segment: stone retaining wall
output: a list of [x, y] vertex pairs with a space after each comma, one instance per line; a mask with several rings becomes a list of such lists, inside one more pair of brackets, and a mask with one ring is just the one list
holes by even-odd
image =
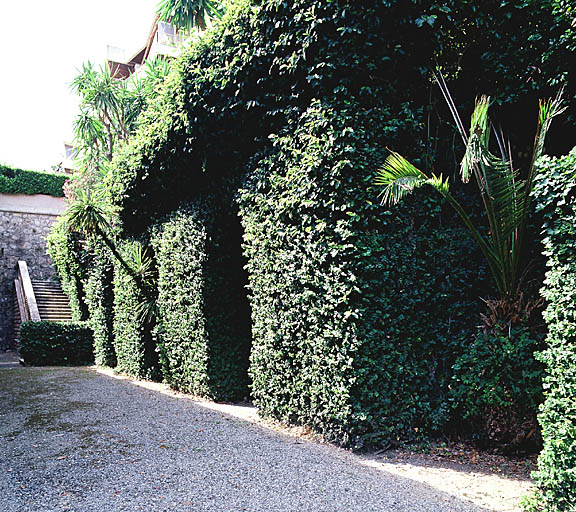
[[65, 206], [64, 200], [60, 199], [55, 203], [53, 198], [48, 199], [44, 196], [27, 196], [19, 203], [17, 197], [0, 194], [0, 351], [13, 347], [13, 308], [14, 288], [13, 283], [17, 273], [17, 260], [26, 260], [32, 280], [57, 280], [55, 270], [46, 252], [46, 237], [49, 233], [52, 226]]

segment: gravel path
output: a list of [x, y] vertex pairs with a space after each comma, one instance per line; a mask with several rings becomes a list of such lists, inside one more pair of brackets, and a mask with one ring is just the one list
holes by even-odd
[[436, 490], [424, 484], [367, 466], [360, 457], [334, 447], [303, 441], [206, 407], [188, 398], [172, 396], [134, 385], [128, 380], [119, 380], [87, 368], [15, 368], [6, 366], [0, 370], [0, 510], [4, 512], [60, 511], [101, 512], [128, 511], [185, 511], [348, 512], [390, 511], [398, 512], [489, 511]]

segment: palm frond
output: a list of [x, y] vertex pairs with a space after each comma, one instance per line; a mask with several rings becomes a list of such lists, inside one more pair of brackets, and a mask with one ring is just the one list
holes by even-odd
[[96, 192], [92, 191], [81, 190], [78, 194], [76, 199], [69, 205], [66, 211], [66, 217], [68, 224], [70, 230], [75, 231], [83, 232], [87, 235], [90, 235], [105, 231], [110, 227], [108, 211], [103, 200]]
[[415, 189], [427, 184], [429, 178], [398, 153], [392, 152], [388, 157], [381, 168], [377, 173], [374, 182], [376, 186], [383, 187], [381, 194], [381, 198], [382, 204], [388, 205], [392, 205], [396, 204]]

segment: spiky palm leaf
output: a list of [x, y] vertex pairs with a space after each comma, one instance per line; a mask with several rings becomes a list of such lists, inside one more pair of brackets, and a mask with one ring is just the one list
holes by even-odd
[[495, 156], [490, 150], [490, 140], [491, 130], [488, 115], [490, 98], [485, 96], [478, 99], [472, 115], [469, 134], [465, 133], [461, 120], [443, 78], [436, 77], [439, 85], [452, 113], [459, 132], [466, 146], [460, 169], [463, 182], [467, 182], [474, 176], [482, 199], [489, 225], [489, 231], [487, 236], [481, 234], [463, 208], [451, 194], [449, 190], [448, 181], [434, 175], [429, 177], [397, 153], [392, 153], [377, 173], [374, 183], [383, 188], [381, 195], [384, 204], [395, 204], [417, 188], [427, 185], [431, 186], [445, 197], [461, 218], [478, 244], [487, 262], [502, 298], [517, 296], [519, 286], [520, 258], [526, 222], [531, 211], [530, 198], [535, 161], [542, 155], [545, 137], [553, 118], [564, 111], [560, 94], [553, 100], [540, 102], [538, 124], [531, 166], [526, 180], [520, 179], [502, 140], [497, 140], [502, 157]]

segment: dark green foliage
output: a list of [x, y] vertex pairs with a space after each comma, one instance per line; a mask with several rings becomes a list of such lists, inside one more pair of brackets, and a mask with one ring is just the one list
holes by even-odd
[[540, 358], [546, 367], [546, 376], [544, 381], [545, 401], [539, 417], [544, 444], [538, 463], [539, 469], [535, 474], [537, 485], [533, 509], [554, 512], [572, 512], [576, 498], [576, 276], [576, 148], [568, 156], [556, 159], [546, 158], [540, 162], [541, 171], [538, 177], [534, 195], [544, 217], [543, 240], [548, 269], [542, 293], [547, 303], [544, 317], [548, 326], [547, 347]]
[[92, 239], [90, 250], [92, 254], [92, 261], [85, 280], [85, 300], [89, 313], [89, 323], [94, 333], [94, 351], [96, 364], [104, 366], [115, 367], [117, 363], [113, 339], [114, 299], [113, 287], [114, 267], [111, 255], [103, 243]]
[[62, 365], [79, 365], [92, 364], [94, 360], [92, 330], [83, 322], [68, 323], [46, 322], [26, 322], [21, 325], [19, 341], [19, 352], [26, 365], [39, 366]]
[[90, 264], [90, 256], [85, 248], [83, 238], [77, 233], [69, 232], [66, 218], [62, 217], [55, 222], [47, 239], [47, 251], [58, 273], [63, 290], [68, 297], [74, 320], [83, 321], [88, 318], [88, 310], [84, 301], [84, 283]]
[[542, 340], [536, 338], [528, 325], [520, 325], [499, 334], [493, 333], [488, 334], [478, 333], [471, 344], [464, 338], [460, 343], [463, 349], [454, 366], [454, 377], [451, 389], [451, 398], [458, 409], [458, 415], [470, 421], [476, 432], [484, 432], [490, 437], [490, 441], [513, 448], [514, 443], [528, 442], [537, 447], [539, 436], [533, 434], [533, 440], [515, 439], [515, 429], [525, 422], [532, 429], [535, 424], [535, 417], [542, 398], [543, 365], [535, 359], [535, 353], [542, 348]]
[[[560, 43], [570, 26], [570, 18], [554, 12], [552, 1], [479, 2], [462, 0], [442, 3], [414, 1], [371, 2], [350, 6], [349, 1], [292, 1], [239, 2], [230, 8], [225, 21], [179, 59], [158, 97], [143, 115], [137, 133], [122, 149], [108, 177], [108, 194], [119, 210], [124, 235], [141, 236], [149, 226], [187, 202], [216, 195], [247, 175], [241, 206], [253, 312], [252, 391], [263, 413], [289, 421], [309, 424], [334, 439], [356, 445], [402, 440], [441, 429], [449, 417], [448, 387], [462, 338], [470, 339], [480, 308], [474, 299], [483, 292], [484, 271], [471, 242], [442, 202], [421, 197], [396, 215], [377, 206], [376, 191], [366, 189], [385, 158], [387, 146], [404, 153], [425, 170], [433, 158], [440, 172], [453, 173], [453, 155], [459, 152], [437, 93], [428, 78], [437, 61], [448, 68], [453, 94], [470, 108], [477, 92], [489, 93], [510, 105], [504, 113], [535, 112], [517, 99], [531, 101], [561, 77], [568, 46]], [[533, 127], [533, 120], [514, 133], [526, 141], [525, 126]], [[170, 345], [183, 337], [171, 330]]]
[[[152, 335], [152, 327], [142, 316], [142, 305], [146, 300], [142, 290], [122, 266], [115, 261], [114, 268], [114, 320], [113, 324], [114, 344], [114, 349], [117, 359], [117, 369], [131, 376], [152, 379], [158, 379], [158, 360], [155, 341]], [[130, 243], [123, 243], [122, 249], [125, 256], [130, 248]]]
[[63, 186], [67, 179], [66, 175], [24, 170], [0, 165], [0, 193], [11, 194], [24, 194], [28, 195], [39, 194], [44, 194], [59, 197], [64, 197]]
[[246, 281], [240, 250], [239, 222], [236, 215], [223, 212], [216, 197], [210, 197], [200, 205], [191, 205], [173, 215], [155, 229], [153, 240], [158, 266], [158, 348], [164, 378], [173, 388], [219, 400], [237, 400], [248, 396], [248, 362], [250, 347], [250, 315], [244, 288]]
[[[386, 133], [386, 117], [378, 123], [370, 112], [364, 113], [353, 105], [340, 111], [316, 104], [284, 135], [275, 137], [272, 156], [261, 160], [241, 198], [253, 315], [253, 344], [252, 359], [253, 397], [263, 413], [286, 421], [310, 425], [334, 440], [357, 446], [405, 440], [440, 429], [448, 419], [449, 409], [445, 395], [455, 352], [454, 338], [474, 313], [474, 279], [471, 267], [449, 270], [463, 253], [469, 262], [476, 261], [471, 241], [463, 243], [460, 229], [450, 225], [440, 227], [445, 210], [438, 201], [418, 197], [416, 204], [393, 215], [372, 202], [373, 194], [365, 185], [385, 151], [373, 141], [374, 134]], [[454, 301], [455, 289], [461, 300]]]

